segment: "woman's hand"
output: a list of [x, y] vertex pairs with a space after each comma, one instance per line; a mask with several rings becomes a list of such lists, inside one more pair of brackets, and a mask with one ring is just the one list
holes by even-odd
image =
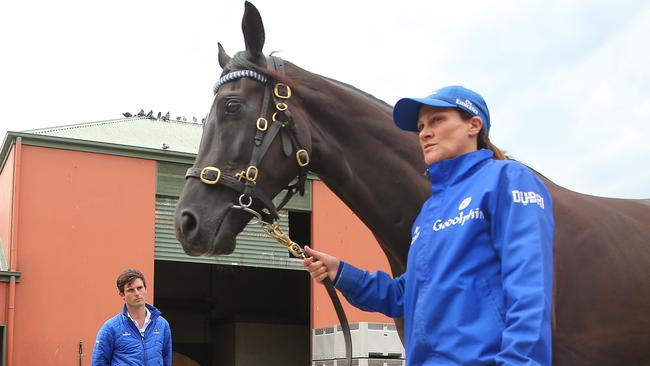
[[307, 269], [311, 276], [316, 282], [321, 283], [328, 276], [332, 282], [334, 281], [341, 261], [335, 257], [322, 252], [317, 251], [305, 246], [304, 248], [308, 258], [303, 260], [303, 264]]

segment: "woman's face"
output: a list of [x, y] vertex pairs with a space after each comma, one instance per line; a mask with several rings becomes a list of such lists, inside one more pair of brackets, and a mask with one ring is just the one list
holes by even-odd
[[419, 141], [423, 152], [425, 164], [429, 165], [444, 160], [449, 159], [477, 150], [477, 135], [483, 125], [479, 117], [473, 117], [468, 120], [463, 120], [460, 114], [457, 110], [446, 108], [440, 108], [428, 106], [423, 106], [420, 108], [417, 125], [419, 132]]

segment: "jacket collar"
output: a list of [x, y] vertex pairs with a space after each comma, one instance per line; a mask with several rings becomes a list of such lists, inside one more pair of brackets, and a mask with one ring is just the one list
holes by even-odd
[[488, 160], [493, 158], [493, 151], [486, 149], [479, 150], [464, 154], [454, 158], [445, 160], [431, 164], [428, 169], [429, 178], [432, 184], [433, 191], [442, 189], [461, 180], [470, 175], [483, 163]]
[[[148, 304], [145, 304], [146, 307], [149, 311], [151, 315], [151, 320], [154, 321], [152, 320], [161, 314], [161, 312], [159, 310], [152, 305]], [[122, 313], [125, 317], [129, 318], [127, 309], [126, 304], [124, 304]]]

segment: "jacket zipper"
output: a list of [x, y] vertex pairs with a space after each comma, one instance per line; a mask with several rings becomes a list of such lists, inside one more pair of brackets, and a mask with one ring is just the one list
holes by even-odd
[[142, 350], [143, 360], [143, 365], [146, 365], [147, 363], [146, 353], [145, 342], [145, 337], [143, 336], [141, 336], [141, 340], [143, 351]]

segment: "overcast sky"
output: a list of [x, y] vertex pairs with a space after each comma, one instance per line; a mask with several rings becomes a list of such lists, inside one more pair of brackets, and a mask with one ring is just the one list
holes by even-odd
[[[265, 52], [278, 51], [279, 56], [305, 69], [349, 83], [391, 104], [406, 96], [424, 96], [444, 85], [459, 84], [476, 90], [486, 98], [491, 114], [493, 143], [566, 188], [593, 195], [627, 198], [650, 198], [650, 2], [617, 0], [471, 1], [308, 1], [262, 0], [253, 2], [261, 12], [266, 31]], [[125, 111], [135, 113], [141, 109], [201, 119], [210, 107], [212, 86], [221, 71], [217, 62], [217, 41], [231, 54], [244, 49], [241, 27], [244, 1], [59, 1], [7, 1], [0, 5], [0, 137], [6, 132], [117, 118]]]

